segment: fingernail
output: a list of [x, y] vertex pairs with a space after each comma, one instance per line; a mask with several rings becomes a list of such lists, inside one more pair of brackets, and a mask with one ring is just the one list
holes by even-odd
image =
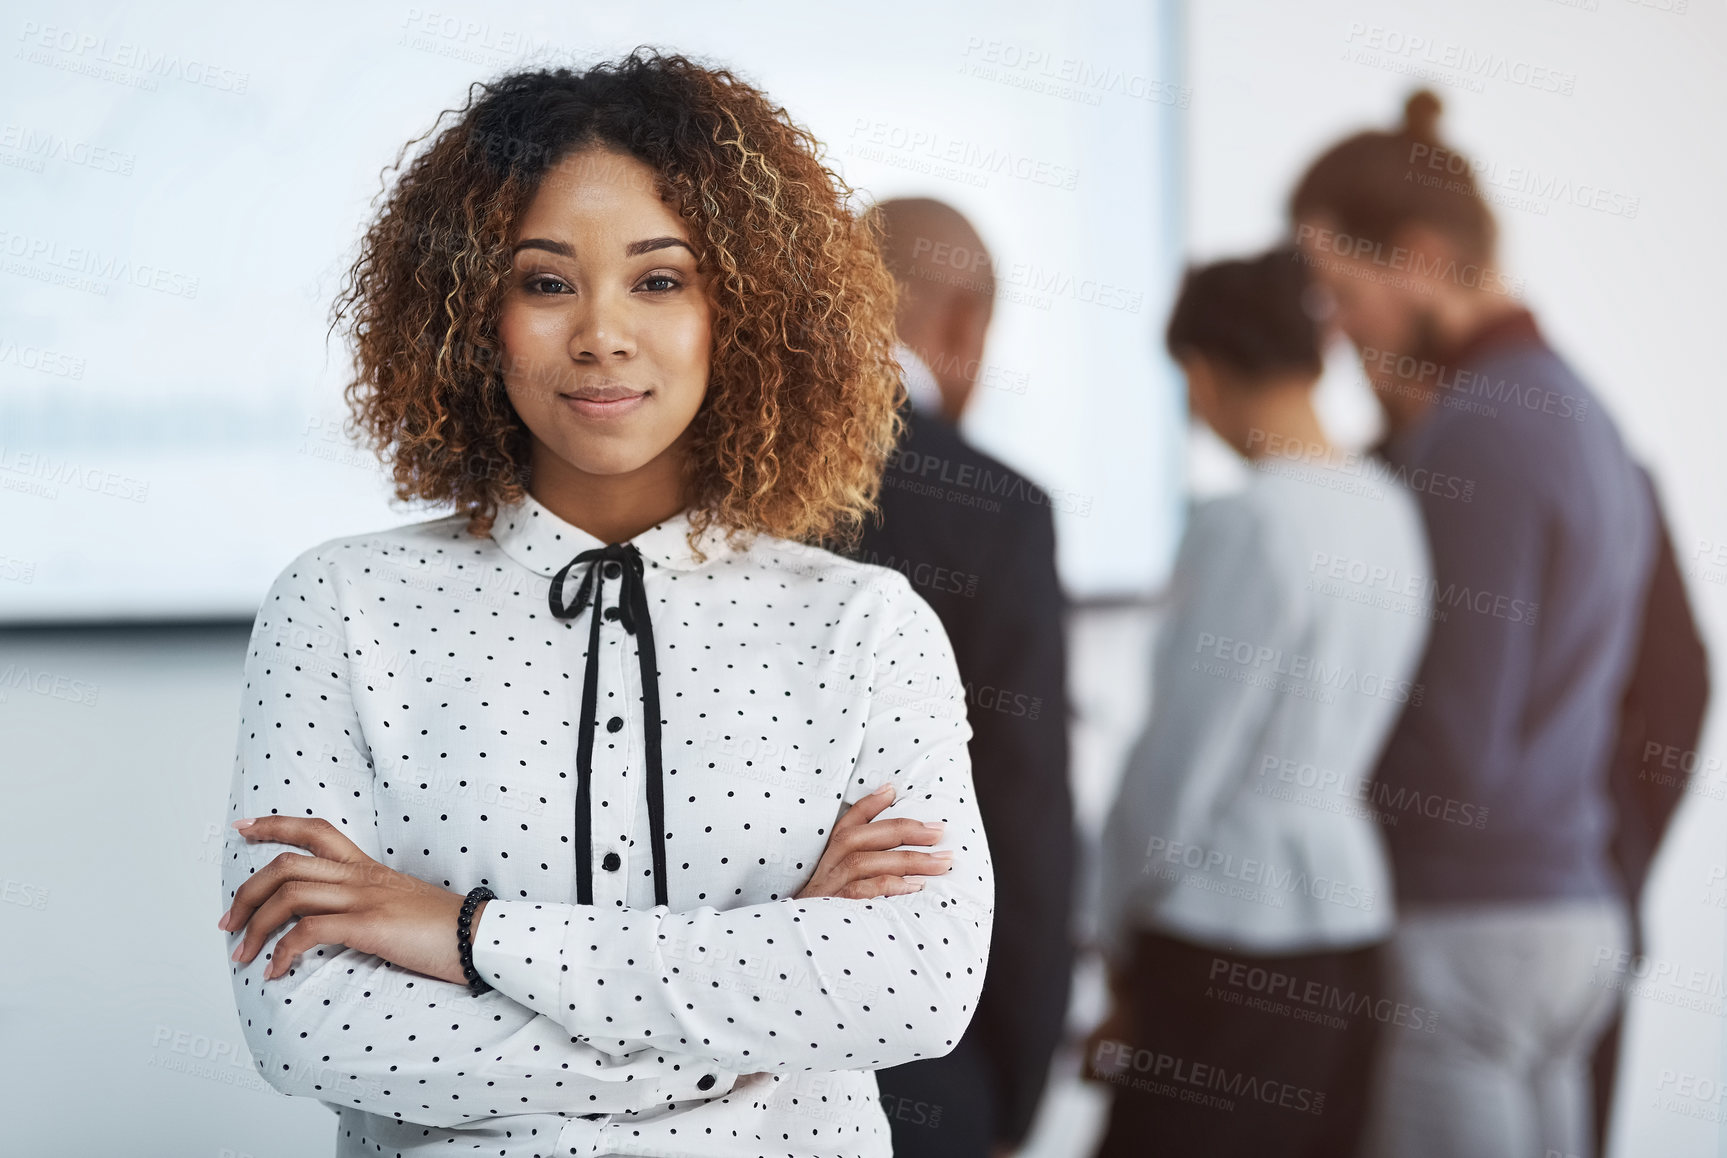
[[249, 827], [255, 822], [255, 818], [244, 818], [232, 822], [232, 826], [238, 830], [243, 831]]
[[228, 913], [224, 912], [219, 918], [217, 922], [217, 927], [223, 930], [227, 930]]
[[244, 941], [241, 944], [237, 946], [231, 955], [231, 961], [238, 961], [244, 949]]
[[955, 855], [953, 850], [938, 850], [931, 853], [930, 855], [936, 858], [946, 860], [951, 860]]
[[925, 828], [939, 836], [945, 829], [945, 822], [925, 822]]
[[909, 875], [904, 878], [908, 883], [913, 884], [915, 889], [921, 889], [929, 878], [922, 875]]
[[871, 795], [880, 795], [892, 791], [893, 787], [891, 783], [884, 783], [872, 792]]

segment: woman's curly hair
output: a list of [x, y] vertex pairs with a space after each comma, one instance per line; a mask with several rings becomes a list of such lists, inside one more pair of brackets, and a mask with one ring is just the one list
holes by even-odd
[[363, 240], [331, 311], [331, 329], [345, 322], [354, 348], [354, 375], [344, 389], [350, 434], [364, 439], [392, 468], [397, 498], [453, 505], [468, 515], [468, 533], [488, 535], [499, 506], [522, 499], [530, 461], [527, 427], [518, 418], [503, 388], [505, 359], [495, 322], [509, 283], [512, 231], [548, 170], [575, 150], [599, 146], [626, 152], [652, 167], [661, 194], [691, 224], [714, 311], [712, 363], [705, 398], [688, 431], [691, 437], [686, 495], [691, 504], [691, 547], [709, 525], [843, 548], [854, 544], [863, 521], [874, 510], [883, 470], [903, 430], [899, 412], [904, 390], [893, 352], [896, 287], [880, 253], [880, 219], [872, 212], [853, 212], [852, 188], [823, 164], [822, 147], [786, 110], [728, 71], [642, 47], [616, 63], [518, 72], [470, 87], [468, 105], [440, 113], [430, 130], [402, 147], [395, 169], [410, 147], [435, 132], [446, 114], [460, 118], [407, 166]]

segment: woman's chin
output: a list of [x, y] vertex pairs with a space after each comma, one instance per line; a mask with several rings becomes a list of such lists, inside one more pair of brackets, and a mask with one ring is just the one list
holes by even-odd
[[597, 478], [608, 478], [626, 476], [637, 472], [658, 457], [658, 452], [651, 448], [627, 447], [604, 448], [582, 447], [560, 452], [560, 456], [571, 470], [580, 475]]

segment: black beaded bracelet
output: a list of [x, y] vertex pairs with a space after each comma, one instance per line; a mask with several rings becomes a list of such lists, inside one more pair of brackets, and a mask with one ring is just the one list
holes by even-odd
[[487, 886], [481, 884], [468, 892], [459, 915], [457, 932], [459, 953], [463, 972], [472, 993], [477, 996], [493, 987], [480, 976], [473, 964], [472, 957], [471, 923], [474, 911], [483, 900], [495, 899], [495, 893]]

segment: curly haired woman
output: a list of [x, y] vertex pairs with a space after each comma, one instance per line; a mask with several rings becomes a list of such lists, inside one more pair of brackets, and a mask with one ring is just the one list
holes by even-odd
[[260, 1074], [280, 1092], [323, 1100], [339, 1115], [337, 1154], [662, 1155], [889, 1155], [892, 1145], [872, 1070], [950, 1052], [970, 1020], [983, 977], [993, 917], [992, 865], [971, 787], [964, 694], [941, 623], [899, 572], [839, 557], [874, 505], [902, 390], [892, 355], [894, 290], [871, 217], [854, 215], [815, 138], [731, 72], [641, 49], [615, 64], [517, 73], [486, 85], [397, 179], [331, 314], [353, 337], [357, 373], [346, 391], [357, 425], [392, 468], [398, 497], [455, 507], [447, 517], [315, 545], [288, 564], [264, 598], [250, 641], [222, 885], [235, 997]]

